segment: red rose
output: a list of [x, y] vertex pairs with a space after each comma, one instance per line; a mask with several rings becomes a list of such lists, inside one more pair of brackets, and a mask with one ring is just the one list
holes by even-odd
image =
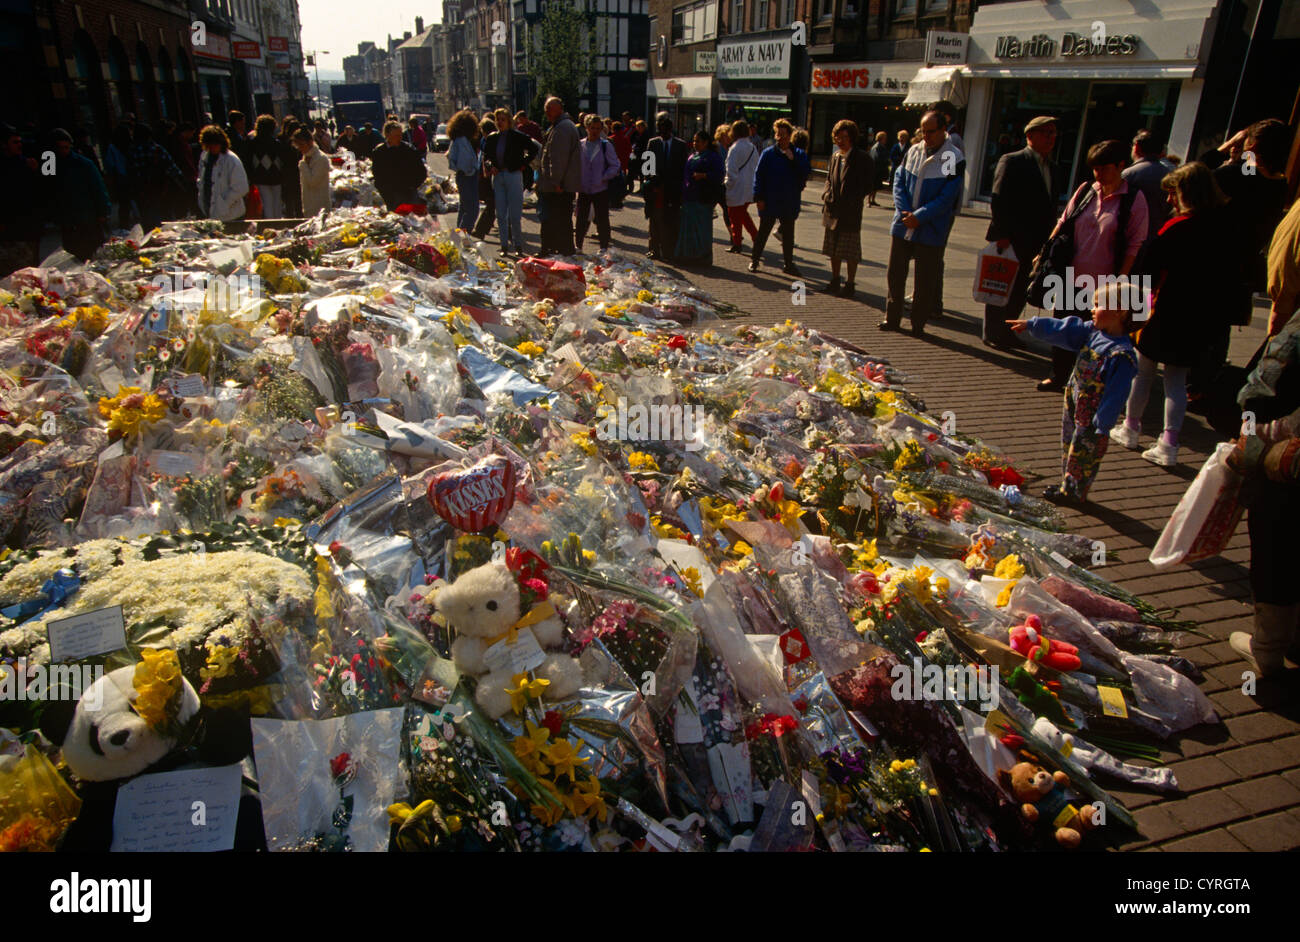
[[680, 335], [675, 335], [669, 340], [668, 345], [670, 349], [682, 350], [687, 348], [688, 343], [685, 337], [679, 334]]
[[768, 496], [769, 500], [775, 503], [781, 502], [784, 498], [784, 487], [781, 482], [777, 482], [771, 486]]
[[560, 735], [563, 722], [563, 716], [554, 710], [545, 713], [541, 724], [550, 731], [552, 735], [558, 738]]
[[338, 755], [330, 760], [330, 767], [331, 775], [335, 778], [341, 777], [347, 772], [351, 762], [350, 754], [345, 752]]
[[523, 580], [522, 587], [534, 596], [535, 601], [544, 601], [548, 595], [548, 587], [547, 583], [537, 577]]

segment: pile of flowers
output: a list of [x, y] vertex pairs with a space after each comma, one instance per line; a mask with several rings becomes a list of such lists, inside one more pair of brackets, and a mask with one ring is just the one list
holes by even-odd
[[[272, 846], [363, 850], [387, 832], [391, 850], [980, 850], [1049, 846], [1024, 820], [1000, 776], [1024, 755], [1068, 777], [1069, 800], [1104, 803], [1113, 827], [1088, 837], [1095, 846], [1132, 836], [1137, 824], [1091, 777], [1097, 768], [1136, 787], [1176, 788], [1172, 774], [1120, 760], [1152, 755], [1146, 741], [1216, 720], [1176, 642], [1193, 629], [1093, 574], [1091, 541], [1067, 532], [1055, 509], [1022, 493], [1026, 476], [989, 445], [944, 430], [893, 364], [791, 321], [767, 329], [723, 324], [724, 307], [645, 261], [617, 255], [586, 264], [586, 296], [576, 303], [545, 302], [436, 219], [354, 208], [329, 213], [287, 233], [230, 238], [203, 224], [169, 224], [70, 273], [28, 269], [0, 284], [1, 494], [0, 657], [48, 664], [51, 621], [121, 606], [127, 648], [99, 656], [106, 665], [135, 664], [136, 711], [153, 726], [171, 719], [183, 677], [209, 706], [234, 706], [259, 718], [337, 723], [338, 739], [302, 769], [328, 811], [301, 834], [284, 823], [297, 796], [267, 788], [260, 797]], [[583, 687], [560, 699], [526, 658], [511, 673], [511, 713], [493, 720], [477, 704], [478, 674], [455, 666], [455, 627], [436, 607], [444, 586], [497, 559], [519, 573], [520, 617], [549, 612], [564, 626], [556, 652], [579, 660]], [[206, 304], [151, 318], [152, 273], [173, 268], [260, 278], [274, 298], [236, 310]], [[511, 467], [511, 485], [468, 533], [434, 509], [429, 485], [492, 455]], [[1018, 652], [1015, 631], [1033, 623], [1036, 636], [1075, 646], [1083, 667], [1057, 671]], [[66, 819], [6, 823], [7, 845], [56, 846]], [[896, 667], [970, 677], [963, 689], [921, 681], [894, 695]], [[293, 762], [266, 736], [254, 739], [258, 767]], [[800, 825], [783, 810], [795, 794], [820, 806]], [[35, 712], [18, 716], [16, 733], [35, 729]]]

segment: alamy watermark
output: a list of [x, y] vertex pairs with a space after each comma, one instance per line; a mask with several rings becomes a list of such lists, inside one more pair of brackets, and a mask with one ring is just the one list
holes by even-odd
[[0, 700], [29, 701], [62, 699], [77, 701], [86, 696], [86, 708], [94, 710], [101, 706], [103, 687], [95, 683], [103, 676], [103, 666], [66, 664], [48, 666], [39, 664], [28, 667], [27, 657], [19, 657], [16, 662], [8, 661], [0, 662]]
[[911, 664], [901, 663], [895, 665], [889, 673], [894, 682], [890, 690], [891, 696], [895, 701], [950, 700], [957, 702], [977, 700], [986, 713], [998, 708], [1000, 701], [999, 671], [997, 665], [940, 665], [926, 662], [915, 656]]
[[660, 441], [681, 443], [685, 450], [692, 452], [702, 449], [705, 444], [698, 433], [704, 421], [703, 406], [687, 404], [630, 404], [620, 396], [614, 409], [605, 406], [605, 411], [597, 426], [597, 438], [602, 441]]
[[1049, 273], [1043, 280], [1045, 292], [1042, 307], [1054, 311], [1071, 311], [1086, 313], [1092, 310], [1094, 298], [1098, 293], [1116, 292], [1112, 296], [1120, 306], [1132, 312], [1134, 320], [1144, 320], [1148, 316], [1152, 290], [1152, 280], [1149, 275], [1133, 276], [1075, 274], [1073, 266], [1067, 266], [1064, 276]]

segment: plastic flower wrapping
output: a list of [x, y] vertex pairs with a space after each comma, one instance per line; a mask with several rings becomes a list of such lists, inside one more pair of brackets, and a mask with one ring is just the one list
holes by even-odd
[[[1077, 837], [1091, 848], [1133, 840], [1137, 824], [1105, 785], [1176, 790], [1153, 743], [1215, 717], [1177, 643], [1195, 629], [1091, 572], [1092, 543], [1067, 532], [1052, 506], [1029, 496], [1012, 457], [942, 427], [892, 364], [851, 344], [791, 322], [765, 329], [727, 324], [731, 310], [644, 261], [613, 253], [573, 271], [538, 260], [506, 268], [433, 219], [347, 207], [285, 231], [230, 238], [203, 224], [174, 224], [107, 245], [91, 263], [22, 270], [0, 284], [0, 648], [7, 694], [0, 703], [1, 840], [6, 849], [55, 849], [76, 827], [85, 766], [52, 735], [44, 672], [66, 661], [107, 671], [136, 665], [123, 710], [166, 739], [150, 775], [223, 744], [241, 766], [254, 845], [280, 850], [895, 851], [1047, 848], [1061, 840], [1060, 816], [1030, 821], [1012, 771], [1027, 762], [1066, 776], [1051, 797], [1093, 823]], [[66, 655], [67, 621], [120, 613], [124, 634]]]

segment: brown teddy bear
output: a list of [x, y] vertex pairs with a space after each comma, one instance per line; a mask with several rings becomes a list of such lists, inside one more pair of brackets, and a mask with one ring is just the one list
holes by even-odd
[[1095, 826], [1095, 808], [1085, 803], [1080, 810], [1070, 803], [1063, 787], [1068, 781], [1068, 776], [1063, 772], [1048, 773], [1043, 767], [1030, 762], [1020, 762], [1004, 775], [1004, 782], [1011, 793], [1021, 804], [1022, 817], [1032, 823], [1042, 820], [1050, 822], [1055, 832], [1055, 839], [1061, 846], [1071, 849], [1077, 848], [1081, 842], [1083, 834]]

